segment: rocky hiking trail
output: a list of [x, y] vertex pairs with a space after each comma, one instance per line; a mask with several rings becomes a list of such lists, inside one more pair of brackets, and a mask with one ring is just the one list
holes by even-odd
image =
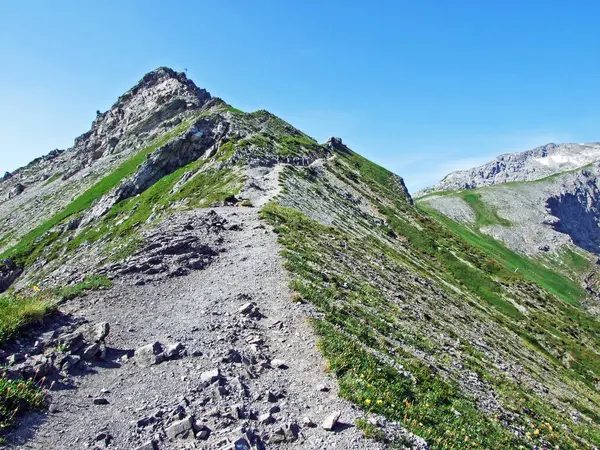
[[383, 444], [366, 439], [353, 424], [361, 411], [337, 396], [337, 382], [325, 372], [326, 364], [315, 345], [316, 339], [308, 321], [312, 311], [309, 305], [292, 302], [276, 236], [259, 218], [257, 208], [218, 207], [185, 214], [197, 217], [216, 214], [223, 219], [218, 238], [211, 241], [216, 254], [205, 260], [199, 269], [175, 276], [153, 276], [144, 278], [134, 271], [125, 270], [108, 290], [91, 292], [87, 296], [67, 301], [60, 306], [60, 326], [53, 336], [71, 332], [58, 346], [59, 350], [72, 344], [74, 332], [91, 326], [97, 343], [84, 348], [82, 358], [91, 362], [80, 361], [78, 356], [62, 359], [61, 380], [52, 386], [49, 412], [28, 414], [7, 438], [8, 448], [80, 448], [169, 449], [173, 448], [244, 449], [269, 447], [318, 449], [331, 448], [349, 449], [384, 448]]

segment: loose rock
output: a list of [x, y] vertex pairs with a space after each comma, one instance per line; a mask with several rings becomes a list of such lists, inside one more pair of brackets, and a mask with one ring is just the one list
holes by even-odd
[[341, 411], [335, 411], [327, 417], [324, 421], [322, 425], [322, 428], [328, 431], [332, 431], [335, 427], [341, 415]]

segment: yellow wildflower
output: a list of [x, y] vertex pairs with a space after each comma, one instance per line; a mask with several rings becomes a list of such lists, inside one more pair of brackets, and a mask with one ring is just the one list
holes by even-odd
[[371, 404], [371, 400], [367, 398], [365, 401], [366, 404], [369, 405]]
[[40, 289], [36, 284], [34, 287], [33, 285], [33, 290], [37, 292], [41, 290]]

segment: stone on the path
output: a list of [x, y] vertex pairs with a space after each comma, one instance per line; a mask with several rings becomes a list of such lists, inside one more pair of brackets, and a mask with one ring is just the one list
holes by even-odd
[[93, 331], [93, 337], [96, 342], [103, 342], [106, 338], [108, 335], [110, 331], [110, 326], [108, 322], [103, 322], [95, 325]]
[[250, 302], [243, 305], [238, 309], [238, 313], [245, 315], [247, 315], [252, 314], [255, 308], [255, 303], [251, 302]]
[[220, 370], [217, 368], [211, 370], [203, 372], [201, 375], [201, 381], [211, 383], [211, 384], [219, 379], [221, 375], [220, 374]]
[[210, 433], [208, 429], [201, 429], [197, 434], [197, 438], [201, 440], [205, 440], [209, 438]]
[[248, 336], [250, 337], [246, 338], [246, 342], [251, 345], [261, 345], [265, 342], [264, 341], [260, 336]]
[[100, 346], [97, 342], [93, 344], [86, 347], [82, 354], [83, 359], [90, 361], [94, 359], [100, 352]]
[[61, 351], [65, 352], [69, 351], [72, 353], [79, 351], [85, 344], [83, 333], [79, 332], [75, 332], [60, 336], [57, 341], [59, 345], [62, 349]]
[[289, 422], [285, 427], [285, 434], [288, 441], [293, 442], [297, 440], [299, 436], [300, 432], [300, 428], [296, 422]]
[[13, 365], [22, 361], [25, 359], [23, 354], [19, 353], [14, 353], [7, 358], [7, 361], [9, 365]]
[[272, 359], [270, 363], [273, 368], [286, 369], [288, 368], [288, 366], [284, 360], [280, 359]]
[[196, 419], [192, 423], [193, 430], [194, 430], [198, 439], [204, 440], [208, 438], [211, 432], [210, 428], [209, 428], [205, 425]]
[[267, 401], [271, 403], [274, 403], [278, 401], [278, 397], [276, 394], [269, 390], [266, 395], [267, 395]]
[[165, 359], [168, 359], [177, 357], [181, 356], [182, 353], [185, 348], [185, 347], [181, 342], [177, 342], [179, 343], [172, 344], [168, 346], [167, 347], [163, 353]]
[[304, 426], [312, 428], [316, 426], [316, 425], [312, 420], [310, 417], [307, 416], [303, 418], [302, 422]]
[[144, 367], [148, 367], [152, 365], [158, 364], [163, 361], [164, 357], [162, 353], [162, 345], [157, 341], [153, 343], [139, 348], [135, 352], [134, 356], [135, 360], [140, 366]]
[[98, 442], [103, 441], [107, 444], [111, 442], [110, 441], [114, 438], [111, 435], [105, 432], [101, 432], [96, 436], [95, 441]]
[[137, 450], [156, 450], [157, 448], [155, 441], [151, 440], [151, 441], [146, 442], [140, 446], [135, 449]]
[[317, 390], [323, 392], [328, 392], [330, 389], [327, 385], [323, 384], [319, 384], [317, 387]]
[[106, 398], [98, 397], [99, 398], [94, 398], [93, 403], [95, 405], [105, 405], [109, 404], [109, 402]]
[[375, 426], [380, 427], [381, 425], [376, 417], [369, 417], [367, 420], [368, 423]]
[[328, 431], [332, 431], [335, 427], [341, 415], [341, 411], [335, 411], [327, 417], [324, 421], [322, 425], [322, 428]]
[[236, 450], [251, 450], [252, 448], [246, 439], [242, 437], [237, 440], [233, 443], [233, 448]]
[[175, 422], [166, 429], [166, 435], [171, 439], [187, 439], [191, 435], [193, 438], [193, 428], [190, 416], [179, 421]]
[[60, 362], [60, 369], [65, 371], [68, 372], [78, 367], [78, 366], [81, 362], [81, 357], [77, 355], [66, 355]]
[[258, 421], [262, 424], [270, 424], [274, 422], [274, 419], [270, 413], [266, 413], [264, 414], [263, 414], [258, 417]]
[[270, 437], [269, 435], [269, 443], [271, 443], [275, 444], [282, 443], [286, 441], [286, 434], [284, 429], [280, 427], [279, 426]]

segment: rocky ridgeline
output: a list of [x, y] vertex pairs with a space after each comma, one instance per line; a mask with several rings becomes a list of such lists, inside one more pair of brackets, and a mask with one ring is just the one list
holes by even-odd
[[[98, 113], [89, 131], [75, 139], [74, 146], [66, 150], [54, 150], [47, 155], [34, 160], [26, 166], [5, 174], [0, 183], [0, 238], [6, 235], [11, 237], [10, 241], [1, 242], [0, 251], [5, 250], [10, 243], [15, 244], [20, 236], [44, 222], [70, 203], [75, 198], [91, 187], [100, 179], [113, 171], [134, 154], [150, 145], [159, 137], [173, 130], [201, 109], [209, 110], [213, 107], [221, 107], [224, 102], [213, 98], [205, 91], [195, 86], [185, 75], [166, 68], [160, 68], [148, 74], [133, 88], [125, 94], [106, 112]], [[181, 150], [185, 151], [185, 144]]]
[[[63, 312], [42, 330], [11, 344], [1, 356], [9, 378], [30, 378], [48, 388], [47, 432], [41, 431], [34, 444], [59, 449], [77, 445], [87, 448], [173, 449], [185, 448], [250, 450], [282, 445], [300, 448], [328, 448], [336, 442], [339, 448], [384, 448], [361, 437], [352, 424], [360, 413], [337, 398], [335, 381], [323, 376], [317, 361], [311, 362], [305, 348], [314, 345], [297, 327], [306, 327], [303, 316], [279, 292], [286, 285], [273, 236], [257, 218], [252, 208], [221, 207], [213, 210], [184, 213], [171, 217], [146, 234], [141, 249], [123, 263], [106, 267], [115, 284], [111, 289], [90, 294], [87, 298], [70, 300], [61, 305]], [[416, 449], [429, 448], [425, 442], [398, 425], [375, 415], [368, 419], [387, 439], [402, 439]], [[21, 431], [27, 435], [31, 415], [9, 439], [12, 445], [19, 446]], [[151, 294], [155, 299], [145, 303]]]
[[131, 89], [120, 97], [110, 109], [103, 113], [98, 112], [90, 130], [75, 139], [73, 147], [67, 150], [54, 150], [47, 155], [34, 160], [26, 166], [4, 176], [0, 185], [0, 198], [12, 198], [23, 193], [26, 188], [38, 182], [46, 180], [59, 171], [61, 177], [65, 180], [104, 157], [123, 153], [128, 154], [134, 149], [140, 147], [159, 132], [177, 126], [189, 112], [200, 109], [212, 100], [210, 94], [197, 86], [182, 73], [178, 73], [168, 68], [160, 68], [147, 74]]
[[[565, 247], [578, 248], [600, 256], [600, 229], [599, 225], [600, 211], [597, 198], [600, 194], [598, 184], [600, 173], [600, 164], [594, 163], [583, 168], [565, 172], [535, 183], [519, 183], [503, 184], [490, 188], [479, 189], [475, 191], [487, 209], [496, 212], [498, 216], [506, 220], [511, 225], [493, 224], [482, 227], [482, 231], [505, 243], [508, 247], [520, 253], [534, 256], [540, 254], [555, 252]], [[457, 221], [470, 224], [476, 224], [476, 214], [466, 201], [459, 195], [431, 195], [420, 200], [426, 205]]]
[[415, 194], [416, 198], [438, 191], [449, 191], [475, 188], [494, 185], [508, 182], [529, 181], [541, 179], [558, 173], [583, 167], [600, 160], [600, 143], [580, 144], [558, 144], [550, 143], [529, 151], [501, 155], [490, 162], [475, 168], [453, 172], [447, 175], [440, 183], [422, 190]]

